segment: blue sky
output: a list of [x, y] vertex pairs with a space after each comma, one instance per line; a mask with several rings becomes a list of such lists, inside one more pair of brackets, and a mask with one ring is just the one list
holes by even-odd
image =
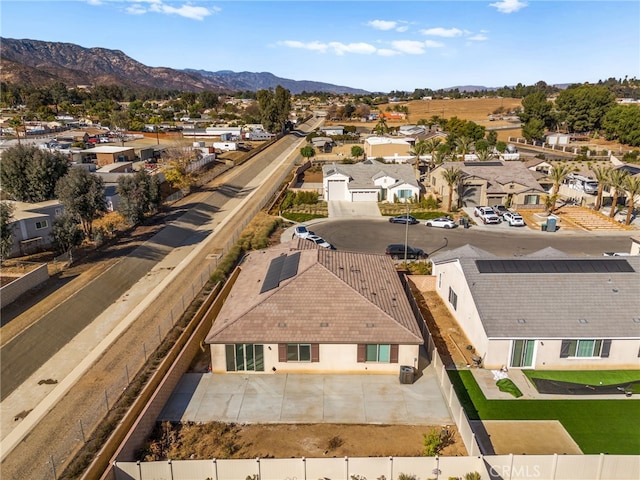
[[640, 77], [640, 2], [636, 0], [610, 1], [495, 0], [453, 1], [317, 1], [81, 0], [54, 1], [2, 0], [0, 7], [2, 37], [73, 43], [85, 47], [99, 47], [121, 50], [130, 57], [148, 66], [257, 72], [269, 72], [283, 78], [318, 81], [382, 92], [428, 88], [436, 89], [462, 85], [502, 86], [520, 83], [529, 85], [541, 80], [550, 84], [594, 82], [609, 78]]

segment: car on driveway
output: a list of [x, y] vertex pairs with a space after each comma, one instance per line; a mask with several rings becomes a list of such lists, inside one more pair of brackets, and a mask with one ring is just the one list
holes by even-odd
[[447, 217], [434, 218], [436, 219], [427, 220], [425, 223], [426, 226], [431, 227], [443, 228], [447, 229], [456, 228], [456, 223], [451, 219]]
[[295, 236], [299, 238], [306, 238], [310, 235], [314, 235], [314, 232], [308, 229], [305, 225], [299, 225], [295, 227], [294, 232]]
[[474, 216], [478, 217], [482, 220], [484, 224], [500, 224], [500, 216], [496, 215], [492, 207], [484, 206], [477, 206], [474, 210]]
[[389, 222], [391, 223], [410, 224], [415, 224], [419, 223], [417, 219], [413, 216], [404, 214], [405, 215], [401, 215], [389, 218]]
[[[390, 255], [392, 259], [397, 260], [405, 258], [405, 244], [391, 244], [386, 247], [385, 252], [386, 255]], [[411, 247], [407, 245], [406, 248], [406, 258], [411, 260], [426, 258], [428, 255], [421, 249]]]
[[335, 247], [321, 237], [317, 235], [311, 234], [306, 237], [306, 239], [324, 248], [329, 248], [327, 249], [335, 250]]
[[508, 212], [503, 214], [503, 220], [509, 224], [509, 226], [525, 226], [525, 222], [522, 216], [520, 215], [516, 212]]
[[506, 206], [502, 205], [495, 205], [492, 207], [495, 214], [502, 218], [504, 214], [508, 213], [510, 212], [508, 208]]

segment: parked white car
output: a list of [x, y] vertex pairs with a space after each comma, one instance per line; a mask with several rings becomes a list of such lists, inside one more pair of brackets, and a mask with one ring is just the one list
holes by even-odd
[[500, 216], [496, 215], [492, 207], [484, 206], [477, 206], [474, 210], [474, 216], [478, 217], [482, 220], [484, 224], [500, 224]]
[[317, 235], [307, 235], [306, 239], [324, 248], [329, 248], [327, 249], [335, 250], [335, 247], [321, 237]]
[[508, 212], [503, 214], [503, 220], [509, 224], [509, 226], [525, 226], [525, 222], [522, 216], [520, 215], [516, 212]]
[[456, 228], [456, 222], [447, 217], [434, 218], [436, 219], [427, 220], [425, 223], [426, 226], [431, 227], [443, 228], [447, 229]]
[[310, 235], [314, 235], [314, 232], [308, 229], [305, 225], [299, 225], [295, 227], [294, 234], [299, 238], [306, 238], [310, 236]]

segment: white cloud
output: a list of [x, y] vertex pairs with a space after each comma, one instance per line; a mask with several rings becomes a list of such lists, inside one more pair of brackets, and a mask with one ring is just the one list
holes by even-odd
[[468, 37], [468, 40], [473, 41], [484, 41], [488, 40], [488, 37], [483, 33], [478, 33], [478, 34]]
[[368, 22], [367, 23], [366, 25], [376, 29], [385, 31], [394, 29], [397, 25], [396, 21], [374, 20], [373, 20]]
[[424, 43], [425, 47], [430, 48], [440, 48], [444, 47], [444, 44], [440, 42], [430, 40], [426, 40]]
[[425, 51], [425, 43], [420, 41], [407, 40], [391, 41], [391, 45], [398, 51], [402, 53], [416, 55], [423, 54]]
[[501, 0], [497, 2], [490, 4], [491, 7], [495, 7], [499, 12], [507, 14], [516, 12], [520, 10], [528, 5], [526, 2], [522, 2], [518, 0]]
[[366, 25], [375, 29], [385, 31], [394, 30], [397, 32], [403, 33], [409, 29], [408, 22], [404, 21], [373, 20], [366, 23]]
[[123, 9], [130, 14], [140, 15], [152, 12], [168, 15], [175, 15], [194, 20], [204, 20], [206, 17], [221, 11], [220, 7], [205, 7], [193, 5], [190, 3], [185, 3], [179, 6], [174, 6], [175, 2], [171, 2], [171, 5], [164, 2], [164, 0], [119, 0], [115, 1], [111, 0], [87, 0], [88, 4], [96, 6], [103, 5], [109, 3], [130, 4]]
[[292, 48], [304, 49], [321, 52], [323, 53], [327, 51], [328, 47], [326, 43], [317, 42], [317, 41], [313, 42], [305, 43], [298, 41], [293, 41], [289, 40], [287, 41], [278, 42], [278, 44], [286, 46]]
[[423, 35], [444, 37], [447, 38], [451, 38], [461, 36], [463, 33], [463, 31], [457, 28], [450, 28], [448, 29], [440, 27], [435, 27], [437, 28], [424, 29], [420, 31]]
[[400, 52], [391, 49], [381, 48], [383, 49], [378, 49], [376, 53], [381, 56], [392, 56], [399, 55]]
[[334, 51], [338, 55], [344, 55], [345, 53], [366, 54], [371, 54], [376, 53], [377, 49], [372, 45], [362, 42], [345, 44], [340, 42], [330, 42], [329, 45]]

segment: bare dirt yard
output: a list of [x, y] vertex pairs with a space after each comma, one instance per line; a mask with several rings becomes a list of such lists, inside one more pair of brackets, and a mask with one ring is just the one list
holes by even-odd
[[440, 426], [353, 425], [337, 424], [243, 424], [228, 424], [215, 422], [202, 425], [190, 424], [172, 425], [166, 422], [158, 426], [145, 451], [141, 453], [140, 460], [180, 459], [243, 458], [337, 457], [400, 456], [422, 456], [424, 449], [424, 435], [434, 431], [441, 434], [442, 444], [440, 456], [467, 456], [466, 451], [455, 427], [444, 429]]

